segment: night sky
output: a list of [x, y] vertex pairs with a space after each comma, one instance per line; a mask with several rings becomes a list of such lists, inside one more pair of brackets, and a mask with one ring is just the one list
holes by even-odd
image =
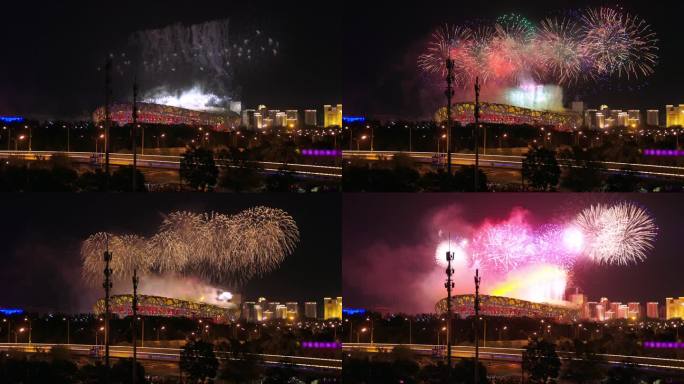
[[[261, 30], [266, 31], [280, 42], [280, 55], [262, 66], [241, 71], [239, 81], [242, 88], [243, 107], [264, 104], [278, 108], [321, 108], [323, 104], [335, 104], [341, 102], [341, 18], [329, 16], [339, 8], [330, 9], [324, 3], [312, 1], [285, 2], [273, 1], [145, 1], [123, 0], [105, 4], [85, 1], [51, 2], [22, 1], [3, 4], [0, 26], [0, 45], [2, 52], [0, 63], [0, 115], [17, 114], [40, 118], [86, 118], [104, 102], [104, 74], [97, 71], [107, 54], [126, 44], [130, 35], [136, 31], [160, 28], [177, 23], [187, 25], [229, 18], [232, 32]], [[132, 78], [114, 78], [114, 90], [132, 89]]]
[[[631, 201], [645, 208], [654, 218], [659, 230], [654, 249], [648, 253], [646, 261], [630, 267], [604, 266], [584, 264], [575, 270], [572, 286], [577, 286], [592, 300], [597, 301], [604, 296], [613, 301], [657, 301], [663, 303], [665, 297], [684, 296], [684, 286], [681, 279], [684, 262], [682, 258], [682, 230], [681, 219], [684, 215], [684, 198], [678, 195], [542, 194], [403, 194], [345, 195], [343, 202], [343, 290], [346, 306], [370, 308], [384, 308], [394, 311], [419, 312], [432, 312], [436, 301], [426, 295], [421, 295], [422, 290], [445, 297], [443, 282], [445, 276], [442, 268], [435, 267], [434, 256], [438, 244], [437, 231], [477, 225], [485, 219], [502, 220], [508, 217], [513, 207], [529, 210], [533, 225], [549, 224], [555, 219], [567, 218], [593, 203], [604, 202]], [[456, 276], [457, 291], [462, 284], [473, 293], [472, 276]]]
[[463, 2], [455, 1], [424, 1], [402, 2], [400, 6], [393, 2], [357, 2], [353, 7], [349, 2], [345, 9], [345, 20], [350, 20], [349, 26], [344, 28], [343, 41], [345, 60], [343, 69], [345, 114], [362, 115], [382, 120], [397, 119], [431, 119], [443, 99], [444, 82], [429, 81], [417, 68], [417, 58], [424, 50], [432, 32], [443, 23], [461, 24], [467, 21], [490, 21], [503, 14], [515, 12], [535, 21], [563, 10], [575, 10], [588, 5], [620, 5], [627, 11], [648, 21], [660, 39], [660, 62], [653, 75], [635, 89], [629, 90], [635, 84], [611, 83], [598, 87], [592, 85], [582, 88], [580, 96], [591, 108], [603, 104], [625, 110], [635, 108], [643, 109], [658, 108], [663, 110], [665, 105], [684, 103], [684, 73], [681, 69], [683, 56], [681, 19], [684, 12], [684, 2], [654, 3], [640, 0], [612, 2], [600, 1], [526, 1], [522, 2], [496, 0]]
[[285, 210], [296, 220], [300, 231], [300, 242], [293, 254], [284, 260], [280, 268], [261, 278], [256, 278], [246, 285], [242, 293], [245, 299], [255, 299], [262, 296], [272, 300], [321, 301], [324, 296], [339, 296], [341, 292], [340, 234], [341, 230], [340, 195], [305, 195], [283, 194], [279, 195], [177, 194], [136, 195], [126, 194], [65, 194], [29, 195], [6, 195], [3, 199], [3, 219], [0, 230], [0, 307], [17, 307], [43, 312], [67, 311], [72, 312], [91, 311], [95, 300], [103, 295], [102, 289], [86, 288], [80, 278], [80, 243], [91, 234], [102, 231], [117, 233], [153, 234], [161, 223], [162, 215], [177, 210], [204, 212], [236, 213], [245, 208], [262, 205]]

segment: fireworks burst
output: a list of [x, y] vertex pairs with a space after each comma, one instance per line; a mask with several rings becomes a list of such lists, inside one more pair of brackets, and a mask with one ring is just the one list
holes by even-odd
[[577, 226], [582, 230], [587, 240], [586, 255], [596, 262], [606, 264], [627, 265], [643, 261], [646, 257], [646, 252], [652, 249], [657, 231], [654, 221], [645, 210], [631, 203], [624, 202], [611, 206], [601, 204], [593, 205], [581, 212], [576, 219]]
[[602, 7], [585, 9], [578, 17], [557, 19], [553, 18], [545, 19], [537, 26], [520, 15], [512, 14], [501, 16], [493, 25], [481, 24], [474, 27], [443, 26], [434, 33], [425, 53], [418, 58], [418, 65], [424, 72], [446, 74], [445, 62], [448, 57], [454, 60], [455, 85], [470, 86], [478, 76], [483, 83], [492, 82], [508, 84], [528, 80], [543, 81], [548, 80], [563, 84], [571, 84], [581, 81], [626, 77], [630, 79], [651, 76], [658, 59], [656, 35], [644, 20], [615, 8]]
[[293, 218], [283, 210], [264, 207], [255, 207], [230, 216], [218, 213], [198, 214], [187, 212], [174, 212], [165, 217], [157, 233], [148, 240], [134, 235], [119, 236], [103, 233], [94, 234], [82, 243], [83, 277], [89, 283], [100, 282], [103, 268], [102, 254], [108, 247], [113, 255], [111, 265], [114, 279], [120, 280], [130, 278], [135, 267], [140, 274], [152, 273], [162, 275], [184, 275], [219, 280], [225, 284], [240, 285], [253, 278], [274, 270], [288, 255], [292, 254], [299, 240], [299, 231]]
[[104, 267], [103, 254], [107, 250], [118, 256], [110, 261], [110, 266], [113, 279], [128, 279], [133, 275], [133, 271], [137, 269], [139, 273], [144, 274], [148, 272], [152, 266], [153, 260], [148, 244], [145, 239], [135, 235], [128, 235], [118, 236], [102, 232], [92, 235], [82, 243], [81, 251], [81, 255], [83, 263], [82, 276], [88, 283], [97, 284], [101, 280]]
[[590, 9], [581, 17], [583, 38], [581, 50], [593, 63], [595, 71], [600, 75], [611, 75], [617, 73], [618, 77], [625, 75], [629, 77], [647, 76], [653, 73], [653, 67], [657, 60], [657, 40], [655, 34], [647, 23], [639, 18], [612, 8], [603, 7], [596, 9]]

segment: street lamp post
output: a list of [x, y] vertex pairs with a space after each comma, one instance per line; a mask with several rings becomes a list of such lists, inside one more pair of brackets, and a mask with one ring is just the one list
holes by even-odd
[[7, 318], [9, 319], [3, 319], [3, 322], [8, 322], [7, 333], [8, 331], [7, 338], [7, 342], [10, 343], [11, 341], [11, 318]]
[[133, 355], [132, 378], [132, 383], [135, 384], [137, 376], [136, 374], [137, 366], [137, 326], [136, 322], [137, 318], [138, 301], [137, 294], [137, 288], [139, 281], [137, 274], [137, 268], [134, 268], [132, 280], [133, 286], [132, 311], [133, 315], [132, 320], [132, 327], [133, 349]]
[[476, 269], [476, 273], [474, 278], [475, 286], [475, 299], [474, 303], [475, 319], [475, 356], [474, 379], [474, 383], [479, 383], [479, 371], [478, 367], [479, 363], [479, 340], [478, 323], [480, 306], [479, 289], [481, 278], [479, 275], [479, 269]]
[[[447, 170], [450, 176], [451, 174], [451, 160], [452, 156], [451, 143], [452, 115], [451, 117], [451, 100], [454, 95], [453, 84], [454, 79], [453, 77], [454, 61], [449, 56], [446, 60], [447, 75], [446, 77], [447, 87], [445, 93], [447, 100], [447, 159], [448, 163]], [[449, 360], [450, 358], [450, 350], [449, 352]]]
[[137, 121], [138, 114], [137, 107], [137, 96], [138, 90], [137, 77], [134, 79], [133, 90], [132, 120], [133, 124], [131, 129], [132, 149], [133, 156], [132, 179], [132, 191], [135, 192], [136, 190], [137, 148], [136, 138], [137, 132], [136, 130], [138, 126]]
[[475, 128], [475, 158], [474, 181], [474, 191], [477, 192], [479, 188], [478, 180], [479, 160], [479, 123], [480, 113], [479, 94], [480, 90], [479, 77], [476, 77], [475, 90], [475, 105], [474, 110]]
[[108, 248], [108, 239], [107, 237], [106, 246], [106, 250], [104, 253], [105, 268], [104, 270], [105, 280], [103, 284], [103, 288], [105, 289], [105, 332], [104, 336], [105, 342], [105, 364], [108, 369], [109, 367], [109, 359], [110, 355], [109, 346], [109, 320], [111, 312], [110, 303], [110, 291], [113, 285], [111, 281], [112, 270], [110, 267], [110, 263], [112, 259], [112, 255]]
[[66, 344], [70, 344], [70, 324], [69, 326], [70, 319], [66, 317], [62, 319], [64, 320], [62, 321], [66, 321], [66, 326], [67, 324], [66, 331]]
[[[447, 290], [447, 312], [448, 316], [447, 333], [447, 360], [449, 368], [451, 368], [452, 353], [451, 352], [451, 341], [450, 332], [448, 332], [452, 325], [452, 320], [451, 293], [454, 286], [454, 281], [453, 283], [452, 278], [454, 271], [451, 264], [454, 259], [454, 253], [447, 251], [446, 254], [447, 267], [446, 271], [447, 279], [444, 286]], [[450, 157], [449, 160], [450, 163]]]

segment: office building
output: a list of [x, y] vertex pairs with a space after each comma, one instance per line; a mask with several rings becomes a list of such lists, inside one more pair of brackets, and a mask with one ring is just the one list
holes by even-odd
[[647, 110], [646, 118], [646, 122], [648, 126], [656, 127], [659, 126], [659, 110], [649, 109], [651, 110]]
[[637, 319], [641, 317], [641, 310], [640, 303], [638, 302], [629, 302], [628, 305], [628, 309], [630, 313], [634, 313], [636, 315], [632, 316], [628, 316], [632, 319], [633, 317]]
[[323, 299], [324, 303], [324, 315], [323, 320], [333, 319], [342, 319], [342, 297], [332, 298], [327, 297]]
[[665, 298], [665, 315], [667, 320], [674, 318], [679, 318], [684, 319], [684, 297], [677, 298]]
[[647, 302], [646, 305], [646, 314], [648, 318], [654, 319], [658, 319], [659, 317], [659, 311], [658, 302]]
[[317, 110], [313, 109], [309, 109], [305, 110], [304, 118], [304, 122], [305, 126], [310, 127], [316, 127], [317, 125]]
[[317, 311], [317, 303], [315, 302], [305, 302], [304, 311], [305, 318], [310, 319], [316, 319], [318, 318]]
[[684, 105], [678, 105], [680, 106], [666, 105], [666, 127], [680, 126], [684, 126]]
[[340, 127], [342, 126], [342, 106], [343, 105], [339, 104], [335, 106], [329, 105], [324, 105], [324, 127], [326, 128], [335, 126]]

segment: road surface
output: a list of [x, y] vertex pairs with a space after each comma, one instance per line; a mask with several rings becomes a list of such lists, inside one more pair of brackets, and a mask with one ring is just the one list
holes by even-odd
[[[0, 152], [0, 158], [8, 158], [12, 157], [27, 160], [46, 160], [55, 154], [67, 156], [72, 162], [94, 166], [103, 166], [105, 159], [104, 153], [86, 152], [40, 151], [8, 151], [4, 150]], [[331, 178], [341, 178], [342, 167], [322, 165], [269, 162], [255, 162], [262, 167], [265, 172], [278, 172], [285, 164], [289, 170], [298, 175]], [[172, 171], [178, 172], [180, 165], [181, 156], [158, 155], [137, 155], [137, 166], [143, 169], [150, 169]], [[114, 166], [128, 166], [133, 164], [133, 158], [132, 154], [110, 153], [110, 164]]]
[[[19, 343], [0, 343], [0, 351], [17, 351], [31, 353], [49, 352], [51, 348], [58, 346], [70, 350], [76, 356], [91, 357], [104, 357], [104, 345], [69, 344]], [[266, 365], [287, 365], [305, 369], [342, 370], [342, 359], [337, 359], [267, 354], [255, 354]], [[137, 347], [137, 358], [143, 361], [177, 363], [180, 359], [180, 348]], [[132, 358], [133, 350], [131, 346], [110, 346], [110, 357], [115, 358]], [[216, 351], [218, 360], [223, 360], [229, 358], [228, 353]]]
[[[634, 163], [608, 162], [598, 162], [604, 166], [606, 170], [611, 172], [622, 171], [626, 168], [629, 168], [636, 174], [644, 176], [661, 177], [671, 177], [684, 178], [684, 167], [655, 165]], [[343, 158], [348, 159], [360, 159], [372, 161], [385, 160], [391, 159], [396, 154], [401, 153], [410, 156], [416, 163], [429, 165], [436, 161], [436, 153], [432, 152], [408, 152], [386, 151], [343, 151]], [[505, 170], [520, 170], [522, 167], [523, 156], [510, 155], [481, 155], [479, 157], [479, 166], [485, 168], [495, 168]], [[452, 165], [475, 165], [475, 155], [468, 153], [452, 153]], [[573, 165], [559, 160], [560, 167], [569, 167]], [[443, 164], [446, 164], [446, 154], [442, 153]]]
[[[446, 346], [442, 345], [411, 344], [361, 343], [343, 343], [343, 351], [358, 351], [372, 353], [390, 352], [395, 347], [401, 345], [408, 348], [418, 355], [438, 357], [442, 356], [446, 356]], [[634, 356], [611, 354], [599, 354], [608, 363], [612, 364], [630, 362], [644, 369], [662, 369], [684, 371], [684, 359], [663, 358], [639, 356]], [[524, 349], [518, 348], [480, 347], [480, 359], [488, 361], [515, 363], [521, 363]], [[475, 349], [473, 346], [452, 346], [452, 356], [459, 358], [463, 358], [474, 357]], [[570, 353], [566, 352], [558, 351], [559, 358], [566, 360], [572, 358]]]

